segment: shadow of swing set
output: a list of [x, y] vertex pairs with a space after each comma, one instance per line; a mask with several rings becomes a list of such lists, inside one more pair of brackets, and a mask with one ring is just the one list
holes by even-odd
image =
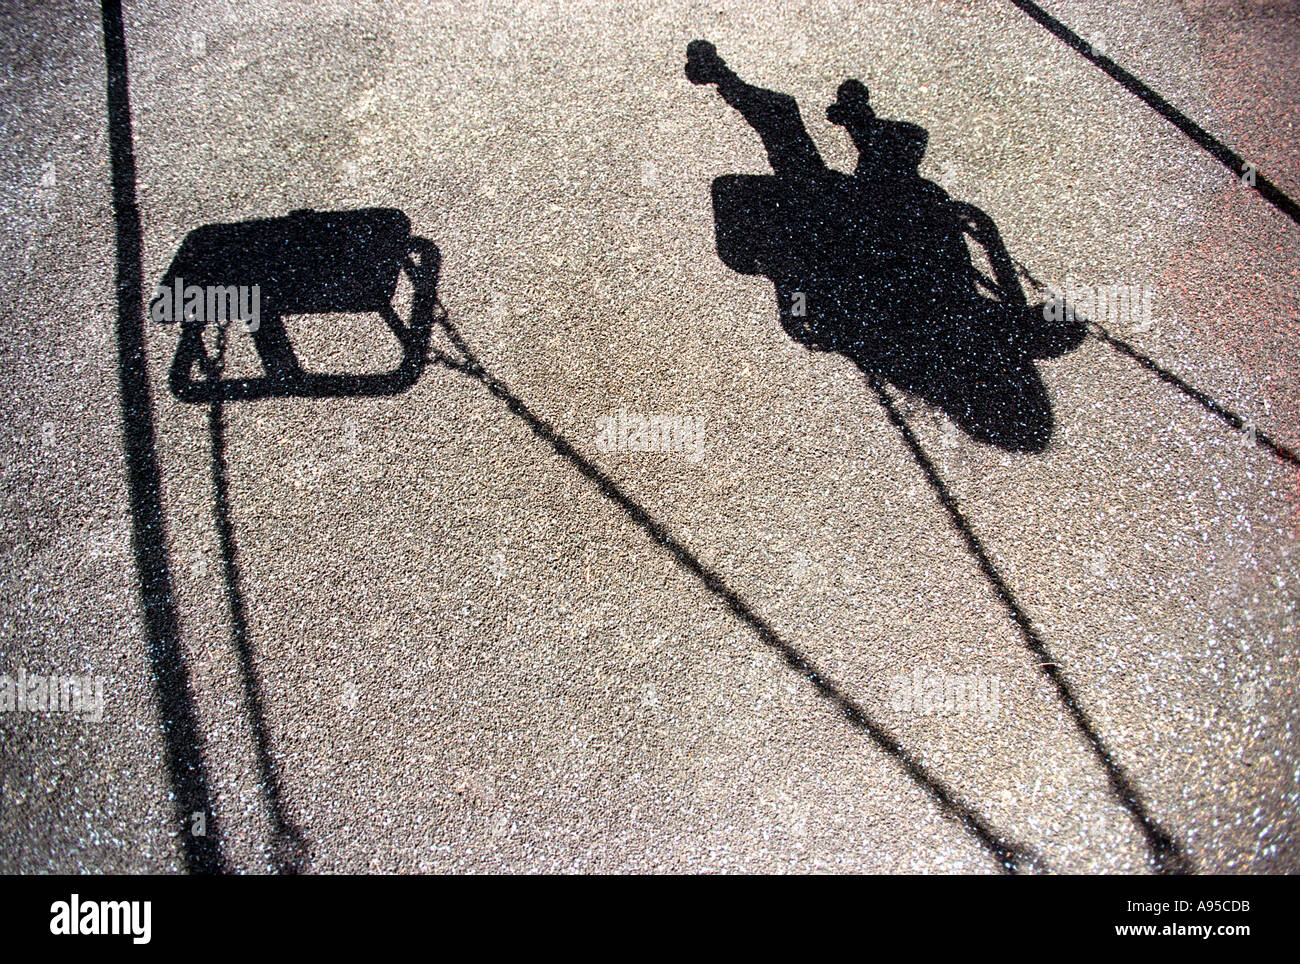
[[[1043, 641], [991, 561], [885, 385], [919, 396], [946, 414], [973, 439], [1012, 451], [1037, 452], [1046, 447], [1052, 430], [1051, 405], [1034, 361], [1059, 356], [1082, 343], [1085, 324], [1046, 320], [1041, 305], [1029, 306], [994, 222], [975, 206], [956, 201], [916, 172], [928, 139], [922, 127], [875, 117], [866, 88], [854, 79], [843, 83], [826, 117], [849, 132], [860, 155], [853, 175], [827, 169], [802, 123], [794, 98], [741, 82], [706, 41], [688, 46], [686, 74], [695, 84], [710, 85], [758, 132], [773, 166], [773, 175], [724, 175], [712, 185], [718, 255], [729, 268], [773, 281], [780, 322], [789, 335], [810, 350], [840, 352], [857, 364], [972, 553], [1108, 775], [1113, 791], [1145, 836], [1154, 869], [1171, 873], [1190, 868], [1176, 840], [1158, 825], [1088, 719]], [[436, 298], [441, 256], [433, 242], [412, 235], [408, 218], [396, 209], [373, 208], [347, 211], [296, 211], [285, 217], [202, 227], [188, 234], [160, 283], [149, 311], [159, 321], [180, 316], [180, 337], [168, 378], [171, 392], [183, 402], [209, 405], [218, 522], [232, 617], [277, 843], [277, 868], [291, 872], [307, 865], [308, 845], [286, 814], [278, 771], [267, 739], [239, 578], [229, 502], [222, 413], [225, 402], [283, 397], [340, 398], [399, 394], [414, 385], [430, 361], [475, 379], [649, 535], [886, 753], [1011, 871], [1039, 864], [1037, 856], [1001, 836], [774, 629], [646, 510], [482, 365]], [[366, 373], [304, 371], [285, 332], [284, 319], [294, 314], [377, 313], [402, 347], [401, 362], [388, 372]], [[226, 377], [224, 370], [225, 329], [218, 331], [214, 352], [203, 341], [208, 315], [180, 310], [184, 292], [257, 286], [261, 308], [248, 330], [265, 371], [261, 377]], [[1239, 428], [1239, 418], [1094, 324], [1094, 334]], [[399, 318], [392, 304], [400, 273], [407, 274], [413, 289], [410, 318]], [[990, 273], [975, 268], [966, 239], [982, 251]], [[429, 349], [435, 327], [456, 352]], [[1264, 437], [1259, 443], [1292, 462], [1295, 454]]]
[[[283, 397], [356, 398], [399, 394], [415, 384], [427, 362], [430, 332], [440, 310], [436, 296], [441, 254], [433, 243], [411, 234], [409, 219], [399, 209], [370, 209], [324, 212], [300, 210], [283, 217], [200, 227], [186, 236], [148, 306], [149, 316], [160, 323], [179, 321], [180, 335], [168, 378], [170, 391], [181, 401], [207, 405], [215, 518], [230, 625], [271, 833], [268, 855], [278, 873], [297, 874], [311, 866], [310, 843], [292, 816], [269, 735], [241, 578], [230, 495], [224, 407], [227, 402]], [[377, 373], [315, 372], [302, 368], [283, 324], [289, 315], [378, 314], [401, 346], [401, 361], [391, 370]], [[261, 377], [227, 377], [224, 367], [231, 327], [251, 335], [264, 371]], [[403, 272], [413, 286], [409, 318], [400, 318], [392, 303]], [[220, 853], [190, 860], [192, 869], [220, 871]], [[203, 338], [210, 324], [215, 330], [215, 347], [210, 351]]]

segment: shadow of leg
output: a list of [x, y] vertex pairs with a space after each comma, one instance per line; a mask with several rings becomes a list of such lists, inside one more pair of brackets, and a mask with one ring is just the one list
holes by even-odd
[[302, 371], [284, 326], [282, 316], [275, 314], [263, 319], [252, 333], [256, 349], [267, 375], [272, 381], [282, 385], [288, 385], [299, 380], [302, 376]]

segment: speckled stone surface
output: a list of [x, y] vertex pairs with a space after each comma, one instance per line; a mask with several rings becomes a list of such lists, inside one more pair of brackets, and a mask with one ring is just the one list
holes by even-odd
[[[1020, 870], [1144, 873], [1154, 865], [1135, 807], [1174, 839], [1188, 866], [1207, 873], [1297, 870], [1296, 606], [1300, 566], [1298, 470], [1098, 338], [1040, 365], [1055, 424], [1045, 451], [1013, 454], [971, 440], [922, 400], [891, 394], [916, 446], [909, 446], [854, 363], [787, 338], [767, 279], [733, 273], [716, 254], [709, 184], [721, 174], [770, 172], [757, 136], [719, 96], [683, 77], [686, 43], [706, 37], [745, 80], [793, 95], [827, 163], [851, 172], [853, 145], [823, 114], [846, 76], [868, 83], [877, 112], [929, 131], [921, 173], [993, 218], [1012, 257], [1043, 282], [1152, 288], [1152, 322], [1108, 330], [1285, 447], [1300, 448], [1300, 230], [1177, 129], [1009, 2], [623, 3], [140, 3], [125, 12], [146, 286], [154, 285], [191, 229], [312, 209], [397, 208], [442, 252], [439, 300], [483, 367], [568, 444], [557, 449], [481, 378], [434, 363], [401, 395], [229, 402], [223, 412], [230, 517], [262, 723], [255, 727], [223, 582], [208, 409], [168, 393], [174, 329], [147, 327], [169, 569], [225, 870], [273, 871], [287, 826], [303, 841], [305, 870], [340, 871], [998, 872], [1003, 864], [974, 825], [1026, 854]], [[118, 404], [114, 234], [100, 13], [95, 3], [53, 0], [0, 11], [0, 306], [0, 672], [104, 677], [104, 716], [0, 712], [0, 871], [176, 872], [186, 867], [141, 614]], [[1297, 197], [1297, 4], [1289, 2], [1056, 2], [1048, 10]], [[378, 317], [289, 319], [289, 333], [305, 366], [375, 372], [396, 363], [399, 347]], [[702, 418], [702, 457], [599, 446], [602, 420], [621, 411]], [[901, 679], [976, 681], [997, 700], [977, 710], [898, 698]], [[1050, 679], [1054, 670], [1110, 757], [1110, 772]], [[259, 734], [276, 765], [279, 827], [259, 761]], [[234, 334], [229, 364], [258, 369], [248, 338]], [[1139, 802], [1118, 799], [1112, 772], [1123, 772]]]

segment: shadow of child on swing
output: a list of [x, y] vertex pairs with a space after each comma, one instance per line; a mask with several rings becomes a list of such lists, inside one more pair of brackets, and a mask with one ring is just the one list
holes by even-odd
[[[773, 175], [726, 175], [715, 179], [712, 189], [719, 257], [736, 272], [767, 276], [775, 285], [782, 326], [809, 349], [841, 352], [873, 379], [880, 378], [938, 408], [972, 438], [1013, 451], [1040, 452], [1053, 433], [1050, 401], [1034, 360], [1055, 357], [1077, 347], [1086, 332], [1081, 323], [1045, 321], [1041, 307], [1029, 307], [993, 220], [973, 205], [957, 201], [917, 172], [929, 137], [921, 126], [876, 117], [866, 87], [858, 80], [844, 80], [826, 118], [847, 131], [860, 155], [852, 176], [827, 167], [803, 124], [795, 98], [745, 83], [721, 59], [712, 44], [697, 39], [687, 47], [686, 75], [694, 84], [711, 85], [759, 133], [773, 169]], [[993, 277], [975, 268], [967, 236], [981, 249]]]

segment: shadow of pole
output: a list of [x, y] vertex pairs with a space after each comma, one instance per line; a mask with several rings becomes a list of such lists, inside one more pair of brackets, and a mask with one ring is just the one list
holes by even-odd
[[[144, 612], [148, 654], [164, 743], [164, 750], [185, 866], [191, 873], [219, 873], [224, 869], [218, 822], [212, 808], [203, 741], [194, 706], [173, 594], [166, 545], [166, 525], [156, 451], [152, 399], [145, 349], [142, 277], [142, 230], [136, 198], [136, 173], [130, 110], [126, 49], [120, 0], [103, 0], [101, 8], [107, 76], [107, 105], [116, 250], [118, 376], [136, 573]], [[196, 833], [196, 815], [202, 815], [202, 833]]]
[[916, 462], [996, 594], [1020, 630], [1027, 647], [1052, 685], [1059, 699], [1105, 770], [1113, 792], [1138, 826], [1144, 837], [1153, 867], [1159, 873], [1189, 873], [1192, 869], [1176, 840], [1153, 819], [1130, 779], [1115, 759], [1087, 716], [1057, 663], [1028, 616], [1020, 606], [1000, 573], [989, 558], [981, 542], [878, 376], [867, 371], [867, 379], [891, 422], [902, 436]]
[[1194, 122], [1145, 83], [1096, 48], [1031, 0], [1010, 0], [1016, 6], [1055, 36], [1091, 62], [1174, 125], [1187, 137], [1217, 160], [1238, 178], [1253, 177], [1253, 186], [1265, 200], [1296, 223], [1300, 223], [1300, 206], [1230, 148]]
[[570, 463], [658, 545], [727, 607], [761, 642], [778, 653], [788, 667], [804, 678], [877, 748], [896, 760], [909, 777], [937, 803], [942, 811], [955, 818], [990, 853], [1004, 872], [1015, 873], [1023, 869], [1045, 867], [1045, 861], [1026, 847], [1003, 839], [976, 811], [959, 801], [950, 789], [913, 756], [889, 731], [879, 724], [761, 616], [715, 572], [706, 566], [638, 502], [624, 492], [609, 476], [582, 455], [576, 448], [479, 363], [458, 331], [442, 311], [438, 322], [462, 357], [456, 358], [439, 351], [432, 352], [433, 361], [479, 382], [534, 434]]
[[[220, 394], [214, 391], [208, 417], [212, 457], [211, 466], [214, 491], [214, 513], [222, 560], [223, 578], [231, 622], [231, 639], [237, 655], [247, 717], [253, 733], [261, 789], [266, 802], [273, 838], [270, 857], [278, 874], [298, 874], [307, 868], [309, 849], [302, 831], [290, 820], [284, 800], [281, 775], [272, 751], [266, 725], [262, 692], [248, 631], [247, 609], [241, 588], [234, 528], [230, 504], [228, 467], [225, 452], [224, 403]], [[226, 329], [218, 328], [216, 357], [209, 369], [214, 381], [219, 381], [223, 364]]]

